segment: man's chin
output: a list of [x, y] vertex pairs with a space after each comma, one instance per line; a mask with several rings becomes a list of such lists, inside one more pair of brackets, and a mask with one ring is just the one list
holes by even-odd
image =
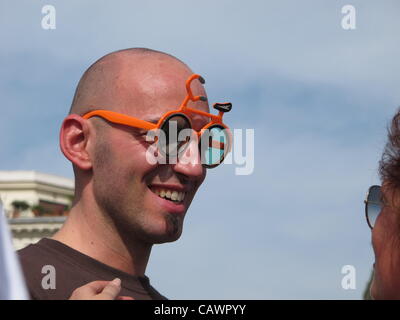
[[158, 240], [158, 241], [152, 243], [155, 244], [161, 244], [173, 242], [177, 241], [180, 238], [178, 237], [179, 238], [174, 238], [166, 239], [168, 238]]
[[173, 234], [175, 235], [167, 234], [151, 235], [151, 243], [154, 244], [161, 244], [166, 243], [173, 242], [179, 239], [181, 235], [181, 233], [177, 234]]
[[136, 233], [141, 240], [149, 244], [158, 244], [172, 242], [178, 240], [181, 236], [183, 228], [183, 217], [173, 214], [168, 213], [160, 215], [156, 218], [149, 220], [144, 224], [142, 228], [136, 228]]
[[161, 228], [157, 230], [153, 230], [152, 234], [148, 234], [148, 239], [151, 239], [152, 244], [160, 244], [164, 243], [173, 242], [177, 240], [181, 237], [182, 233], [182, 222], [178, 220], [172, 219], [166, 219], [164, 224]]

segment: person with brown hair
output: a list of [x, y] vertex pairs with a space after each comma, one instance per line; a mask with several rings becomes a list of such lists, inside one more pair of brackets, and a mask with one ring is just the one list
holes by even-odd
[[380, 163], [379, 168], [380, 177], [382, 182], [382, 187], [376, 185], [369, 188], [366, 201], [366, 214], [367, 222], [372, 231], [372, 243], [375, 256], [375, 260], [372, 281], [370, 287], [370, 294], [372, 299], [400, 299], [400, 189], [400, 109], [393, 118], [388, 133], [388, 140], [386, 145]]

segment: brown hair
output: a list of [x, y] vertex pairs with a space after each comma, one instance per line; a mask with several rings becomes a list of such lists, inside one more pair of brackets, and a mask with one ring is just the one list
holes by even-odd
[[396, 114], [395, 114], [388, 129], [388, 142], [387, 142], [379, 164], [379, 172], [382, 183], [384, 181], [396, 190], [400, 190], [400, 110], [399, 108]]

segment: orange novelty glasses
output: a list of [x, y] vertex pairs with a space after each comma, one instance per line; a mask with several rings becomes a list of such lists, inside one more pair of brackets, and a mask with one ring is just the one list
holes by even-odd
[[[212, 107], [220, 112], [216, 115], [188, 107], [187, 105], [189, 101], [207, 101], [207, 98], [203, 96], [194, 96], [191, 89], [191, 82], [196, 79], [204, 85], [205, 81], [199, 74], [193, 74], [186, 80], [186, 88], [187, 94], [179, 108], [166, 113], [160, 118], [156, 124], [148, 121], [143, 120], [112, 111], [96, 109], [83, 115], [84, 120], [96, 116], [98, 116], [111, 122], [117, 124], [125, 125], [146, 130], [161, 130], [164, 134], [164, 139], [155, 139], [158, 143], [157, 148], [167, 157], [173, 157], [185, 150], [189, 143], [188, 137], [182, 141], [178, 141], [176, 138], [182, 130], [189, 129], [197, 134], [202, 165], [208, 168], [213, 168], [219, 165], [223, 160], [231, 148], [232, 137], [229, 128], [223, 123], [222, 119], [225, 112], [229, 112], [232, 107], [232, 103], [215, 103]], [[197, 114], [209, 118], [210, 121], [198, 131], [194, 130], [190, 118], [190, 114]], [[174, 138], [171, 138], [171, 131], [174, 127], [175, 131]]]

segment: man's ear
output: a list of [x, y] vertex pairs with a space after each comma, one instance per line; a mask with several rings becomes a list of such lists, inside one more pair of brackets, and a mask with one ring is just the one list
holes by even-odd
[[61, 127], [60, 134], [60, 146], [61, 150], [67, 159], [69, 159], [74, 165], [83, 170], [89, 170], [92, 168], [92, 164], [88, 150], [88, 145], [89, 139], [92, 134], [91, 129], [93, 128], [88, 122], [80, 116], [76, 114], [71, 114], [66, 117], [63, 122]]

